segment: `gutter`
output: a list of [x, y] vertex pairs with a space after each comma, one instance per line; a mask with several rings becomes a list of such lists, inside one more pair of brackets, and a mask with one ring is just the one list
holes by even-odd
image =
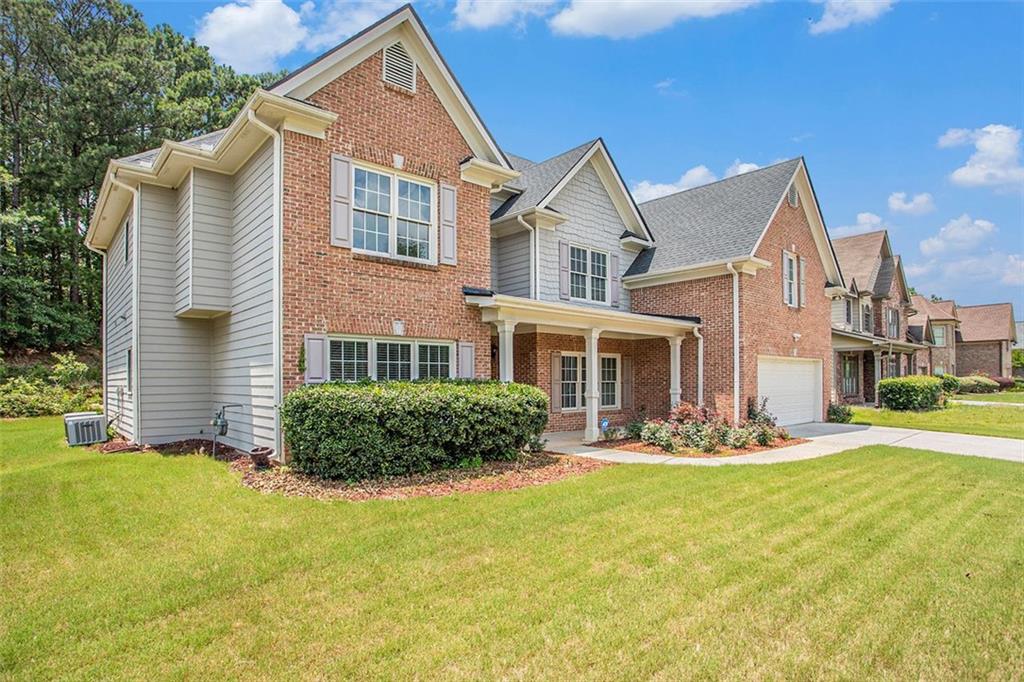
[[699, 327], [695, 327], [692, 331], [697, 340], [698, 346], [697, 371], [697, 406], [704, 406], [704, 340]]
[[740, 405], [740, 339], [739, 288], [739, 273], [731, 262], [726, 262], [725, 267], [732, 274], [733, 280], [732, 294], [733, 302], [733, 418], [733, 423], [739, 425]]
[[[140, 411], [141, 377], [139, 370], [140, 364], [140, 293], [141, 279], [140, 267], [141, 239], [141, 218], [140, 191], [138, 187], [133, 187], [117, 179], [116, 170], [108, 174], [108, 179], [112, 185], [128, 191], [133, 197], [132, 202], [134, 237], [132, 245], [132, 355], [132, 364], [131, 371], [133, 379], [131, 394], [133, 415], [132, 432], [132, 440], [137, 444], [140, 440], [141, 415]], [[104, 344], [103, 354], [104, 360], [103, 378], [104, 382], [104, 408], [106, 400], [106, 348]]]
[[539, 240], [539, 235], [535, 228], [529, 225], [524, 219], [522, 215], [517, 215], [515, 220], [530, 233], [531, 271], [531, 280], [530, 284], [531, 294], [531, 298], [539, 299], [539, 251], [540, 247]]

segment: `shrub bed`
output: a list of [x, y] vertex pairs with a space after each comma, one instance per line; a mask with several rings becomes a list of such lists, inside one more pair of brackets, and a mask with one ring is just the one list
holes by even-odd
[[833, 403], [830, 403], [827, 412], [827, 420], [832, 423], [848, 423], [852, 420], [853, 414], [853, 410], [849, 405]]
[[0, 387], [0, 417], [23, 417], [55, 415], [71, 412], [101, 411], [101, 394], [92, 370], [88, 365], [78, 360], [73, 353], [53, 353], [51, 366], [40, 362], [25, 366], [13, 367], [4, 363], [0, 367], [4, 380]]
[[884, 379], [878, 382], [878, 389], [881, 405], [886, 408], [900, 411], [930, 409], [940, 405], [943, 393], [941, 379], [937, 377], [919, 375]]
[[347, 384], [333, 383], [301, 387], [284, 398], [282, 421], [293, 467], [306, 474], [351, 481], [424, 472], [435, 469], [467, 466], [486, 461], [514, 459], [524, 448], [536, 444], [547, 423], [547, 395], [536, 387], [487, 381], [426, 381]]
[[963, 394], [972, 393], [993, 393], [999, 390], [999, 384], [995, 381], [986, 377], [978, 375], [973, 375], [960, 378], [960, 385], [959, 392]]

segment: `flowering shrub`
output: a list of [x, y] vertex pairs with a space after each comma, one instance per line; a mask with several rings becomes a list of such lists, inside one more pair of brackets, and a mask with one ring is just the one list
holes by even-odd
[[726, 444], [729, 447], [735, 449], [745, 449], [749, 447], [753, 439], [753, 434], [746, 426], [735, 428], [730, 430]]
[[700, 423], [703, 424], [717, 419], [715, 412], [711, 409], [705, 406], [698, 406], [688, 402], [680, 402], [671, 411], [669, 417], [669, 421], [678, 424]]
[[671, 428], [664, 420], [652, 420], [644, 423], [641, 429], [640, 439], [645, 443], [659, 447], [668, 452], [675, 452], [676, 446]]
[[771, 414], [767, 408], [768, 398], [766, 397], [761, 400], [760, 405], [753, 397], [749, 397], [747, 407], [747, 419], [749, 423], [774, 427], [776, 424], [776, 418]]
[[987, 377], [976, 375], [960, 378], [960, 388], [959, 392], [963, 394], [968, 393], [995, 393], [999, 388], [999, 384]]

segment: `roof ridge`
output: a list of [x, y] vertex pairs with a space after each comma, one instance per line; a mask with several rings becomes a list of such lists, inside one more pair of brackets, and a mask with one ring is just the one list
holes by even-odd
[[1013, 302], [1006, 301], [1000, 302], [968, 305], [958, 305], [957, 307], [962, 309], [965, 308], [974, 308], [996, 306], [1012, 305]]
[[704, 184], [674, 192], [637, 204], [641, 206], [672, 197], [688, 192], [733, 180], [742, 176], [748, 176], [780, 166], [795, 161], [802, 161], [804, 156], [798, 156], [758, 168], [754, 170], [741, 173]]
[[[887, 227], [882, 229], [874, 230], [867, 232], [832, 239], [833, 242], [843, 241], [857, 238], [861, 238], [867, 236], [874, 235], [887, 232]], [[895, 255], [890, 257], [896, 257]]]

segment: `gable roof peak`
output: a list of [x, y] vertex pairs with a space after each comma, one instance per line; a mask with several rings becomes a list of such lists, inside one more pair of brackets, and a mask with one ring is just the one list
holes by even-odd
[[797, 166], [804, 161], [804, 157], [801, 156], [781, 161], [749, 171], [717, 180], [711, 182], [680, 190], [639, 203], [640, 206], [646, 206], [655, 202], [674, 197], [690, 192], [707, 188], [724, 183], [754, 175], [788, 164], [794, 164], [794, 173]]

